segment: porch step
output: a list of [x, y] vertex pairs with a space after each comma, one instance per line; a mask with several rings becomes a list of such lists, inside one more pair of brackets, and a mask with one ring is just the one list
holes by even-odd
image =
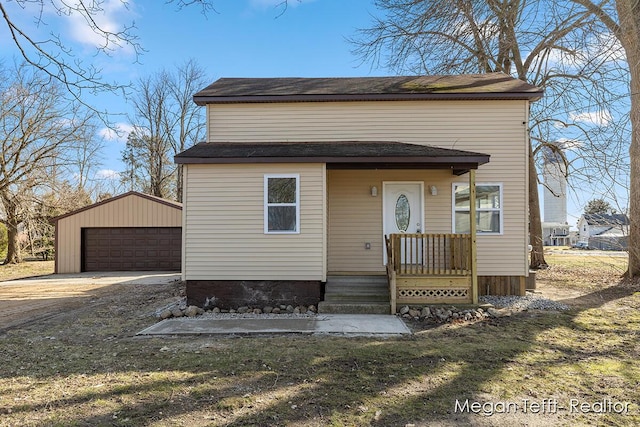
[[389, 291], [388, 284], [386, 276], [375, 275], [377, 276], [328, 276], [325, 288], [324, 301], [320, 302], [318, 309], [320, 313], [347, 314], [386, 314], [390, 312]]
[[321, 301], [318, 306], [318, 312], [328, 314], [390, 314], [390, 304], [366, 303], [333, 303], [325, 301]]

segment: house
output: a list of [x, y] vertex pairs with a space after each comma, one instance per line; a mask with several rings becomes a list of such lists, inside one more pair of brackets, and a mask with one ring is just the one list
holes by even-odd
[[542, 97], [542, 90], [500, 73], [478, 75], [350, 78], [222, 78], [194, 95], [194, 102], [207, 107], [207, 140], [174, 157], [184, 170], [184, 195], [182, 279], [186, 282], [188, 303], [202, 305], [316, 304], [324, 299], [325, 309], [332, 302], [358, 305], [365, 294], [393, 311], [398, 304], [471, 303], [484, 293], [523, 294], [528, 270], [528, 135], [529, 103]]
[[182, 205], [176, 202], [137, 192], [131, 191], [56, 217], [52, 221], [55, 225], [55, 273], [70, 273], [98, 271], [181, 271], [182, 230]]
[[569, 246], [572, 244], [570, 231], [570, 227], [567, 223], [553, 222], [542, 222], [543, 240], [543, 245], [548, 246]]
[[578, 242], [593, 249], [612, 250], [626, 250], [628, 246], [629, 218], [624, 214], [585, 214], [580, 217], [577, 224], [579, 236]]

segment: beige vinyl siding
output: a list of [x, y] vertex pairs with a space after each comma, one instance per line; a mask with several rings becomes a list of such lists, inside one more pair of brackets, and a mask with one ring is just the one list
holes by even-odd
[[[187, 165], [185, 169], [188, 185], [184, 201], [189, 210], [185, 210], [183, 277], [187, 280], [324, 280], [326, 269], [326, 232], [326, 215], [325, 168], [323, 164], [251, 164], [247, 165]], [[300, 234], [264, 234], [264, 174], [300, 174]]]
[[[328, 170], [329, 219], [328, 272], [384, 272], [383, 260], [382, 183], [397, 181], [424, 181], [424, 201], [425, 217], [423, 221], [425, 233], [453, 233], [452, 209], [453, 183], [468, 183], [468, 175], [456, 176], [447, 171], [428, 170], [424, 171], [409, 170], [361, 171]], [[526, 225], [528, 220], [524, 206], [526, 193], [521, 190], [512, 194], [503, 188], [502, 235], [478, 235], [478, 274], [483, 276], [502, 275], [523, 276], [527, 274]], [[378, 186], [378, 197], [371, 197], [371, 186]], [[432, 196], [429, 189], [432, 184], [438, 188], [437, 196]], [[506, 182], [501, 182], [505, 188], [514, 186]], [[365, 243], [371, 243], [371, 249], [365, 249]]]
[[[452, 211], [453, 183], [464, 183], [468, 175], [457, 177], [446, 171], [392, 170], [358, 171], [340, 170], [328, 170], [328, 221], [328, 272], [384, 272], [383, 257], [383, 197], [382, 192], [383, 182], [404, 181], [418, 181], [424, 183], [424, 196], [425, 216], [423, 221], [425, 233], [453, 233]], [[503, 190], [503, 235], [478, 235], [478, 275], [525, 275], [526, 263], [526, 238], [522, 232], [523, 224], [527, 224], [526, 210], [522, 207], [524, 202], [517, 197], [507, 197], [507, 192]], [[377, 197], [372, 197], [370, 192], [371, 186], [377, 186], [379, 193]], [[434, 184], [438, 191], [436, 196], [431, 195], [430, 188]], [[365, 249], [365, 243], [371, 243], [371, 249]]]
[[[528, 165], [527, 138], [528, 102], [523, 100], [496, 101], [407, 101], [240, 104], [212, 105], [208, 106], [209, 141], [323, 141], [327, 140], [392, 141], [430, 145], [491, 154], [490, 163], [479, 167], [477, 182], [503, 183], [503, 234], [499, 236], [479, 236], [478, 241], [478, 275], [527, 275], [527, 231]], [[374, 248], [365, 255], [361, 254], [364, 247], [361, 239], [373, 240], [373, 231], [364, 231], [363, 225], [353, 223], [354, 229], [344, 225], [345, 232], [360, 230], [361, 235], [352, 235], [359, 243], [353, 243], [353, 257], [375, 258]], [[438, 209], [447, 209], [450, 232], [452, 211], [451, 200], [452, 182], [468, 182], [468, 176], [449, 176], [448, 188], [440, 188], [438, 197], [449, 201]], [[332, 271], [343, 265], [332, 262], [338, 258], [329, 253], [329, 269]], [[367, 261], [365, 267], [353, 267], [354, 270], [373, 269], [373, 264]], [[399, 180], [410, 180], [411, 172], [407, 171], [407, 177], [398, 176]], [[337, 230], [330, 216], [329, 230]], [[372, 176], [373, 171], [364, 171], [364, 177]], [[337, 187], [332, 185], [329, 191], [329, 198]], [[332, 244], [336, 242], [332, 232], [329, 238]], [[349, 220], [349, 214], [342, 213], [344, 220]], [[381, 206], [376, 209], [381, 216]], [[425, 181], [425, 188], [432, 184]], [[354, 176], [360, 173], [353, 170]]]
[[[328, 258], [328, 269], [329, 273], [348, 272], [358, 272], [383, 273], [385, 269], [383, 262], [384, 241], [383, 236], [383, 182], [408, 181], [424, 182], [424, 196], [425, 218], [422, 222], [426, 233], [451, 233], [450, 205], [451, 197], [447, 188], [450, 183], [451, 173], [447, 171], [394, 170], [328, 170], [329, 221]], [[438, 196], [432, 196], [428, 190], [430, 185], [437, 185]], [[378, 189], [378, 197], [371, 196], [371, 189], [375, 185]], [[365, 243], [371, 243], [371, 249], [365, 249]]]
[[56, 233], [57, 245], [56, 259], [57, 265], [57, 273], [75, 273], [81, 271], [81, 229], [97, 227], [181, 227], [182, 210], [177, 207], [172, 206], [133, 194], [131, 194], [76, 213], [58, 220]]

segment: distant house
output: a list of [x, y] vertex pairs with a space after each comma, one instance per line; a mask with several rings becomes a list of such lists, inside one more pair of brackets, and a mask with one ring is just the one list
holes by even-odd
[[579, 219], [578, 223], [579, 243], [587, 244], [590, 248], [606, 250], [626, 250], [628, 245], [629, 219], [626, 214], [585, 214]]
[[567, 223], [544, 222], [542, 223], [543, 231], [543, 244], [546, 246], [569, 246], [571, 243], [570, 227]]
[[523, 295], [528, 274], [527, 242], [528, 200], [529, 104], [542, 96], [542, 90], [503, 73], [475, 75], [362, 78], [309, 78], [221, 79], [193, 96], [196, 103], [207, 107], [207, 140], [174, 157], [184, 170], [183, 276], [189, 304], [215, 303], [219, 307], [257, 304], [312, 304], [342, 301], [335, 304], [354, 305], [353, 293], [370, 284], [366, 300], [384, 301], [385, 312], [395, 312], [395, 304], [476, 303], [480, 294], [494, 293]]

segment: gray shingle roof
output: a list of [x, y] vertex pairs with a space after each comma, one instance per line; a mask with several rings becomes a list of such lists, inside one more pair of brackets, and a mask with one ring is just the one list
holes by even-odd
[[316, 163], [361, 165], [363, 167], [413, 167], [451, 169], [462, 173], [469, 169], [475, 169], [489, 161], [489, 155], [480, 153], [422, 145], [384, 141], [372, 142], [350, 141], [325, 141], [323, 142], [270, 142], [248, 143], [200, 143], [175, 156], [175, 161], [180, 164], [205, 163]]
[[590, 225], [607, 226], [612, 226], [629, 225], [629, 218], [624, 214], [585, 214], [584, 217], [585, 221]]
[[524, 99], [535, 100], [540, 98], [543, 93], [541, 89], [502, 73], [477, 74], [434, 76], [364, 77], [352, 78], [221, 78], [194, 95], [194, 101], [200, 105], [211, 103], [246, 102], [332, 101], [369, 100], [449, 99]]

